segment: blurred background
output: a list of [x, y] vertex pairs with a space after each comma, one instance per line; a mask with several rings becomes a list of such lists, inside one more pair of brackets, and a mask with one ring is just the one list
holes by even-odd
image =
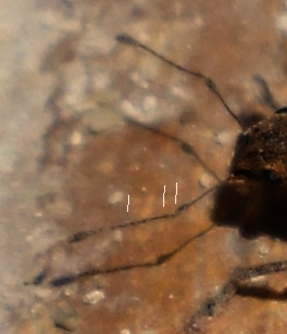
[[[3, 0], [0, 5], [1, 71], [0, 176], [1, 180], [0, 203], [0, 333], [62, 333], [68, 330], [75, 333], [132, 334], [183, 333], [185, 325], [207, 297], [212, 296], [227, 280], [234, 267], [262, 263], [286, 258], [286, 245], [266, 237], [246, 242], [232, 229], [217, 227], [180, 249], [182, 244], [203, 232], [212, 225], [209, 214], [213, 201], [212, 193], [176, 217], [167, 216], [141, 224], [127, 223], [174, 212], [176, 207], [192, 200], [218, 182], [194, 157], [183, 152], [174, 137], [190, 143], [211, 171], [223, 180], [227, 176], [234, 143], [240, 128], [202, 81], [174, 69], [143, 51], [117, 42], [114, 37], [120, 33], [127, 33], [185, 67], [212, 77], [229, 106], [238, 115], [270, 115], [270, 110], [264, 105], [253, 75], [260, 74], [267, 80], [277, 100], [287, 105], [286, 52], [287, 2], [280, 0], [209, 1], [91, 0], [11, 1]], [[284, 333], [286, 326], [287, 303], [235, 297], [217, 317], [206, 323], [205, 333]], [[68, 243], [66, 238], [80, 231], [103, 229], [78, 243]], [[286, 275], [282, 274], [268, 280], [268, 284], [280, 290], [286, 286]], [[53, 282], [64, 277], [76, 277], [85, 273], [99, 273], [79, 278], [57, 287]], [[156, 265], [157, 258], [179, 249], [167, 262]], [[178, 186], [177, 206], [174, 202], [176, 182]], [[165, 207], [161, 202], [166, 185]], [[131, 203], [127, 213], [128, 195]]]

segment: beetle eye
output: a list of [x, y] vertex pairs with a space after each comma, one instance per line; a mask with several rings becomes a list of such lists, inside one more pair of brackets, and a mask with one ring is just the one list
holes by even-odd
[[275, 111], [275, 114], [280, 114], [287, 113], [287, 106], [284, 106]]

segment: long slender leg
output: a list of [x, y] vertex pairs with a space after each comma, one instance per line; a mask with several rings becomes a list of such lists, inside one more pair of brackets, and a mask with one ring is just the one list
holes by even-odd
[[286, 290], [279, 294], [267, 288], [252, 289], [249, 285], [248, 288], [245, 283], [247, 281], [258, 277], [280, 272], [287, 271], [287, 261], [278, 261], [257, 266], [244, 268], [236, 268], [233, 272], [229, 280], [215, 296], [205, 301], [200, 309], [190, 318], [185, 327], [185, 332], [200, 331], [200, 326], [198, 326], [198, 322], [205, 317], [210, 317], [215, 316], [220, 307], [221, 307], [234, 297], [237, 293], [239, 295], [250, 296], [259, 298], [280, 299], [287, 298]]
[[[149, 267], [161, 265], [162, 263], [166, 262], [179, 252], [194, 240], [201, 237], [213, 229], [215, 225], [212, 224], [197, 235], [189, 238], [182, 244], [168, 253], [159, 255], [153, 262], [139, 263], [130, 264], [126, 266], [123, 265], [119, 267], [111, 268], [100, 270], [91, 270], [88, 272], [83, 272], [76, 275], [58, 277], [51, 282], [52, 285], [59, 286], [70, 283], [76, 279], [85, 276], [89, 276], [104, 273], [111, 273], [119, 271], [124, 271], [139, 267]], [[113, 227], [102, 227], [98, 229], [92, 230], [81, 231], [74, 234], [67, 239], [67, 243], [78, 243], [91, 236], [108, 231], [132, 227], [148, 223], [151, 223], [161, 219], [168, 219], [177, 217], [183, 212], [187, 210], [210, 193], [214, 191], [218, 186], [218, 183], [217, 185], [209, 189], [194, 199], [189, 202], [187, 202], [178, 207], [171, 213], [128, 222], [121, 223]], [[45, 267], [33, 278], [32, 283], [37, 285], [42, 283], [47, 277], [48, 268]], [[58, 243], [50, 248], [46, 253], [48, 256], [52, 253], [54, 248], [57, 247]]]
[[74, 243], [79, 242], [92, 235], [100, 233], [104, 231], [111, 230], [120, 229], [143, 224], [151, 222], [162, 219], [168, 219], [176, 217], [180, 215], [184, 211], [188, 209], [196, 203], [207, 195], [215, 190], [219, 186], [217, 185], [211, 188], [210, 188], [200, 195], [194, 199], [189, 202], [187, 202], [180, 206], [176, 208], [174, 212], [167, 214], [160, 215], [133, 221], [121, 223], [113, 227], [102, 227], [98, 229], [93, 230], [81, 231], [74, 234], [68, 239], [68, 243]]
[[[60, 286], [71, 283], [77, 279], [82, 277], [93, 276], [99, 274], [108, 274], [123, 271], [125, 271], [137, 268], [141, 268], [146, 267], [144, 268], [155, 267], [161, 265], [169, 260], [192, 242], [197, 239], [201, 237], [213, 229], [214, 225], [211, 225], [199, 234], [188, 239], [184, 242], [174, 249], [164, 254], [159, 255], [154, 261], [146, 262], [136, 263], [124, 266], [124, 265], [117, 267], [110, 268], [99, 270], [91, 270], [77, 274], [78, 275], [61, 277], [52, 280], [50, 283], [55, 286]], [[38, 285], [40, 283], [37, 281]]]
[[221, 102], [230, 116], [235, 120], [240, 127], [240, 128], [244, 128], [240, 120], [236, 114], [232, 110], [225, 101], [218, 89], [213, 79], [199, 72], [192, 71], [187, 69], [180, 65], [179, 65], [153, 50], [147, 46], [136, 40], [132, 37], [126, 34], [121, 34], [116, 37], [117, 41], [122, 43], [141, 48], [142, 49], [156, 57], [162, 60], [162, 61], [179, 70], [186, 73], [199, 78], [203, 80], [205, 85]]

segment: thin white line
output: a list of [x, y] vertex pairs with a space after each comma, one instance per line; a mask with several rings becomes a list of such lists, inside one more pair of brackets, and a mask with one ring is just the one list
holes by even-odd
[[129, 194], [128, 197], [128, 201], [127, 208], [127, 212], [129, 212], [130, 196]]
[[177, 204], [177, 200], [178, 190], [178, 182], [176, 182], [176, 189], [175, 200], [175, 204]]
[[166, 186], [164, 185], [163, 199], [163, 207], [165, 207], [165, 198]]

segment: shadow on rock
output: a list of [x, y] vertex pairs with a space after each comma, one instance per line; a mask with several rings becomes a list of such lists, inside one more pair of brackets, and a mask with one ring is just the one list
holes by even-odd
[[229, 226], [238, 228], [241, 235], [246, 238], [254, 238], [260, 235], [268, 234], [272, 237], [287, 240], [287, 187], [266, 184], [258, 181], [254, 182], [249, 182], [245, 180], [232, 180], [224, 183], [218, 188], [215, 197], [214, 207], [211, 214], [213, 220], [215, 224]]

